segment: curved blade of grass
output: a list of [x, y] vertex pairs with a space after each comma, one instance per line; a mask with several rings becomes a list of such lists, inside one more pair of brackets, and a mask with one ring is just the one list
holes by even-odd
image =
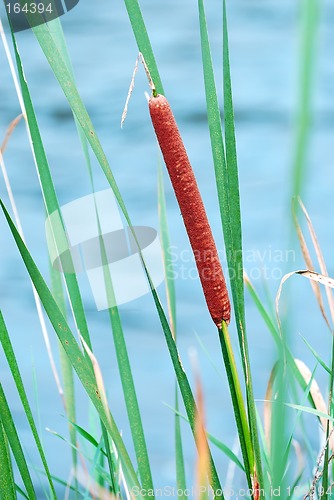
[[[114, 307], [109, 310], [109, 316], [111, 320], [117, 359], [122, 383], [126, 406], [135, 448], [140, 476], [142, 481], [143, 488], [149, 491], [154, 491], [153, 483], [147, 448], [141, 417], [139, 406], [130, 363], [119, 312], [118, 307]], [[107, 284], [107, 289], [109, 288]]]
[[331, 374], [331, 370], [327, 364], [321, 359], [320, 355], [316, 352], [308, 341], [301, 335], [301, 337], [304, 342], [315, 358], [318, 362], [329, 375]]
[[139, 50], [143, 55], [158, 94], [164, 94], [163, 88], [158, 69], [153, 52], [150, 40], [147, 31], [138, 0], [124, 0], [132, 28], [137, 44]]
[[20, 441], [12, 416], [3, 388], [0, 382], [0, 418], [4, 431], [5, 432], [15, 460], [19, 470], [22, 480], [30, 499], [37, 499], [33, 484], [23, 451]]
[[[96, 448], [98, 448], [100, 445], [98, 441], [87, 431], [83, 428], [74, 422], [72, 420], [71, 425], [73, 425], [74, 426], [78, 433], [79, 434], [88, 442], [94, 446]], [[104, 453], [106, 453], [102, 451], [104, 450], [101, 451]]]
[[[170, 256], [170, 243], [166, 204], [165, 193], [163, 179], [163, 172], [161, 167], [161, 163], [159, 160], [158, 169], [158, 202], [159, 222], [165, 275], [166, 291], [171, 329], [175, 339], [177, 338], [176, 327], [176, 311], [175, 288], [172, 269], [173, 265]], [[180, 492], [186, 492], [186, 482], [183, 450], [180, 420], [179, 414], [175, 413], [175, 439], [176, 471], [177, 487]], [[179, 401], [178, 388], [176, 384], [175, 391], [175, 407], [178, 413], [179, 407]], [[183, 499], [187, 498], [184, 493], [179, 496]]]
[[254, 303], [272, 336], [277, 346], [279, 346], [281, 341], [280, 338], [280, 334], [277, 327], [274, 322], [271, 316], [266, 309], [255, 289], [247, 276], [245, 276], [245, 281], [247, 289]]
[[316, 410], [318, 409], [308, 407], [301, 405], [290, 403], [285, 403], [286, 405], [287, 406], [298, 411], [299, 411], [312, 414], [320, 418], [326, 419], [331, 422], [334, 423], [334, 417], [331, 416], [324, 412], [320, 411]]
[[33, 416], [24, 387], [15, 355], [3, 317], [0, 310], [0, 341], [2, 346], [15, 383], [28, 421], [41, 459], [50, 488], [52, 494], [54, 499], [56, 498], [56, 494], [47, 462], [41, 442], [38, 433]]
[[111, 414], [107, 415], [100, 397], [91, 365], [80, 349], [67, 323], [30, 254], [23, 242], [4, 205], [0, 199], [0, 204], [27, 270], [41, 299], [42, 303], [54, 329], [78, 376], [82, 384], [89, 396], [115, 444], [121, 457], [122, 464], [126, 472], [129, 479], [134, 486], [140, 486], [132, 464], [117, 427]]
[[241, 471], [245, 472], [245, 469], [243, 465], [237, 456], [229, 447], [212, 435], [212, 434], [208, 433], [208, 437], [209, 441], [213, 444], [220, 450], [233, 462], [234, 462]]
[[[72, 366], [61, 344], [59, 342], [58, 346], [64, 393], [67, 417], [69, 422], [74, 422], [76, 419], [75, 396], [73, 372]], [[58, 270], [54, 269], [50, 264], [51, 288], [54, 297], [64, 317], [66, 318], [66, 307], [62, 283], [61, 275]], [[71, 423], [69, 423], [69, 430], [70, 440], [74, 446], [76, 443], [76, 434], [75, 429]], [[72, 447], [72, 459], [74, 470], [76, 469], [77, 463], [77, 451]]]
[[15, 488], [13, 471], [10, 453], [7, 439], [0, 417], [0, 496], [2, 500], [12, 500], [17, 498]]
[[23, 490], [16, 484], [15, 485], [16, 490], [23, 498], [27, 498], [25, 499], [29, 500], [29, 498]]

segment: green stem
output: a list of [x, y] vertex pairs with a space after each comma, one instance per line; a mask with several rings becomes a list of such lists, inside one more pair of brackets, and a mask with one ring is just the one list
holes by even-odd
[[225, 366], [229, 385], [230, 391], [235, 417], [245, 469], [249, 488], [253, 488], [252, 481], [252, 475], [254, 468], [254, 458], [252, 444], [245, 407], [244, 403], [238, 374], [232, 347], [227, 325], [223, 321], [222, 328], [218, 328], [220, 342]]
[[[329, 426], [329, 420], [327, 420], [326, 439], [326, 449], [324, 459], [323, 473], [322, 488], [322, 492], [320, 499], [326, 498], [328, 497], [327, 493], [328, 487], [328, 474], [329, 452], [329, 447], [330, 449], [329, 442], [330, 437]], [[332, 350], [331, 369], [329, 385], [328, 411], [328, 415], [332, 416], [333, 385], [334, 381], [334, 336], [332, 336]]]
[[[157, 308], [164, 333], [167, 345], [173, 365], [183, 400], [190, 426], [195, 438], [195, 425], [197, 409], [193, 394], [186, 374], [183, 368], [178, 350], [170, 328], [165, 315], [157, 294], [154, 288], [152, 291], [154, 300]], [[209, 481], [213, 490], [215, 499], [225, 499], [223, 492], [215, 465], [209, 448], [210, 464], [210, 468]]]

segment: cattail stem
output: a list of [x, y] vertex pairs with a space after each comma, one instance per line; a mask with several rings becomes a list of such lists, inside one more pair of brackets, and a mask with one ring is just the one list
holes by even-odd
[[218, 329], [220, 343], [228, 380], [235, 417], [240, 443], [249, 488], [253, 489], [254, 458], [251, 437], [244, 403], [236, 364], [227, 325], [223, 322], [222, 327]]
[[180, 208], [195, 259], [204, 294], [210, 314], [215, 324], [220, 328], [224, 320], [228, 324], [230, 320], [230, 303], [227, 289], [217, 250], [197, 183], [173, 114], [168, 102], [163, 95], [152, 96], [149, 102], [149, 110], [155, 131], [169, 174]]

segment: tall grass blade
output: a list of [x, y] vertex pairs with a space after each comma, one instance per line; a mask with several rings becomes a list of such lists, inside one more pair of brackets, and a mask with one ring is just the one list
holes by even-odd
[[[158, 169], [158, 201], [159, 223], [163, 257], [164, 269], [165, 273], [166, 291], [171, 330], [175, 339], [177, 338], [176, 317], [176, 307], [175, 288], [173, 276], [173, 264], [170, 255], [170, 241], [166, 205], [165, 193], [163, 179], [163, 172], [161, 166], [161, 162], [159, 162]], [[176, 384], [175, 391], [175, 447], [176, 469], [176, 476], [178, 491], [182, 492], [186, 492], [186, 482], [184, 458], [181, 431], [180, 418], [178, 414], [179, 408], [179, 399], [178, 388]], [[180, 497], [185, 499], [185, 494], [181, 493]]]
[[41, 441], [39, 437], [37, 429], [25, 390], [15, 355], [1, 311], [0, 312], [0, 341], [13, 377], [18, 392], [29, 424], [43, 465], [44, 469], [50, 488], [51, 493], [54, 499], [56, 498], [56, 494], [50, 472]]
[[[117, 306], [109, 307], [108, 312], [112, 330], [117, 359], [129, 422], [136, 454], [139, 472], [142, 482], [143, 489], [147, 491], [154, 491], [153, 483], [146, 442], [141, 417], [136, 391], [122, 326], [119, 310]], [[116, 304], [115, 296], [112, 282], [112, 278], [109, 269], [107, 256], [98, 214], [96, 209], [96, 215], [100, 238], [100, 251], [103, 264], [104, 284], [106, 292], [108, 304]], [[108, 460], [111, 476], [113, 475], [112, 470], [112, 462], [110, 452], [108, 449], [108, 440], [104, 443], [107, 448]]]
[[146, 442], [142, 422], [138, 401], [126, 345], [118, 307], [114, 307], [109, 310], [109, 315], [111, 320], [117, 359], [120, 373], [129, 421], [138, 463], [138, 467], [142, 483], [144, 489], [154, 491], [153, 483]]
[[302, 195], [302, 190], [305, 183], [307, 168], [307, 159], [309, 150], [310, 134], [312, 124], [314, 88], [317, 57], [317, 43], [320, 13], [320, 0], [301, 0], [300, 4], [301, 10], [301, 37], [299, 86], [298, 91], [299, 99], [297, 112], [296, 137], [295, 148], [293, 162], [293, 174], [292, 197]]
[[[50, 32], [57, 47], [69, 71], [74, 79], [74, 73], [69, 53], [60, 18], [56, 18], [51, 23], [51, 28]], [[83, 130], [78, 121], [74, 114], [73, 115], [84, 156], [89, 175], [90, 180], [92, 187], [92, 192], [95, 192], [94, 186], [94, 182], [89, 152], [88, 143]]]
[[[76, 421], [75, 394], [73, 372], [72, 366], [60, 342], [58, 342], [58, 347], [63, 384], [65, 405], [66, 414], [69, 422], [69, 434], [72, 445], [76, 445], [76, 431], [74, 427], [71, 423]], [[67, 318], [66, 309], [66, 305], [62, 283], [61, 275], [58, 270], [54, 269], [52, 265], [50, 265], [51, 286], [51, 290], [59, 308], [65, 318]], [[77, 452], [74, 446], [72, 449], [72, 459], [74, 471], [77, 469]]]
[[138, 0], [124, 0], [124, 1], [128, 14], [133, 31], [139, 50], [143, 55], [149, 70], [157, 92], [159, 94], [164, 94], [164, 91], [155, 59], [149, 37], [147, 31]]
[[2, 500], [13, 500], [17, 498], [15, 488], [13, 471], [11, 458], [7, 439], [2, 422], [0, 417], [0, 496]]
[[0, 384], [0, 418], [4, 431], [5, 432], [11, 449], [23, 482], [30, 499], [33, 500], [37, 498], [26, 460], [23, 451], [13, 418], [1, 383]]

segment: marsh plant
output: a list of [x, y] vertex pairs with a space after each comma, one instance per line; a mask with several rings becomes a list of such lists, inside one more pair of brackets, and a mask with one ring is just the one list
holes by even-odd
[[[213, 165], [225, 253], [217, 250], [209, 222], [214, 215], [206, 212], [190, 161], [161, 79], [138, 0], [123, 0], [148, 78], [148, 110], [161, 152], [158, 168], [158, 219], [166, 295], [166, 308], [158, 293], [155, 276], [141, 239], [150, 232], [136, 231], [92, 121], [78, 90], [60, 19], [45, 22], [41, 12], [26, 11], [27, 21], [70, 107], [86, 162], [84, 174], [88, 176], [95, 194], [91, 157], [97, 161], [127, 226], [127, 241], [131, 240], [129, 256], [135, 256], [143, 273], [175, 373], [175, 398], [173, 406], [175, 433], [175, 485], [155, 489], [146, 439], [151, 429], [144, 429], [121, 317], [113, 263], [110, 235], [105, 236], [103, 214], [99, 209], [99, 196], [94, 194], [90, 201], [97, 237], [84, 247], [88, 261], [90, 247], [99, 255], [99, 285], [105, 297], [131, 435], [124, 435], [122, 421], [117, 423], [109, 406], [111, 400], [99, 361], [94, 353], [94, 337], [90, 332], [86, 306], [77, 279], [74, 246], [70, 239], [65, 214], [60, 206], [25, 72], [25, 60], [20, 55], [17, 37], [10, 16], [1, 34], [22, 114], [10, 124], [1, 149], [1, 168], [10, 206], [0, 200], [3, 217], [8, 224], [8, 232], [2, 238], [13, 236], [17, 250], [16, 258], [22, 260], [31, 281], [36, 310], [68, 424], [68, 436], [62, 436], [73, 464], [70, 478], [61, 478], [51, 469], [12, 343], [16, 332], [8, 332], [4, 317], [0, 313], [0, 339], [7, 363], [4, 369], [12, 375], [42, 467], [32, 464], [22, 446], [12, 409], [11, 396], [0, 386], [0, 498], [42, 498], [36, 484], [43, 483], [43, 498], [69, 498], [134, 498], [168, 496], [205, 498], [330, 498], [333, 480], [332, 400], [334, 343], [328, 338], [328, 350], [332, 351], [329, 364], [308, 344], [317, 366], [327, 372], [329, 381], [327, 402], [315, 380], [315, 373], [293, 354], [289, 340], [289, 299], [280, 318], [281, 295], [286, 280], [304, 280], [306, 287], [311, 284], [324, 324], [332, 335], [334, 317], [333, 282], [329, 277], [314, 227], [301, 199], [304, 184], [310, 121], [315, 54], [312, 48], [317, 37], [318, 5], [316, 0], [302, 1], [302, 26], [300, 100], [296, 126], [295, 152], [292, 182], [294, 236], [289, 250], [266, 249], [266, 255], [248, 249], [243, 253], [237, 153], [230, 60], [226, 1], [222, 0], [217, 8], [222, 18], [221, 55], [223, 70], [222, 93], [215, 77], [204, 0], [197, 0], [207, 119]], [[191, 373], [186, 372], [178, 348], [178, 318], [181, 314], [175, 291], [175, 256], [185, 259], [173, 250], [173, 228], [168, 222], [162, 159], [165, 163], [190, 243], [188, 253], [197, 270], [191, 284], [200, 282], [212, 320], [212, 333], [219, 343], [230, 396], [226, 404], [236, 424], [238, 447], [228, 447], [223, 420], [220, 437], [212, 435], [206, 427], [205, 393], [196, 359], [193, 354]], [[15, 199], [15, 184], [11, 185], [5, 162], [7, 149], [15, 147], [15, 127], [24, 120], [42, 192], [47, 222], [47, 239], [53, 250], [49, 277], [43, 276], [27, 246]], [[261, 403], [255, 400], [252, 373], [262, 359], [250, 359], [245, 304], [245, 291], [258, 310], [259, 329], [270, 334], [275, 342], [275, 359]], [[255, 287], [261, 276], [254, 274], [255, 261], [276, 261], [278, 272], [264, 277], [274, 281], [277, 292], [275, 303], [262, 300]], [[77, 381], [82, 385], [99, 425], [94, 429], [80, 427], [77, 418]], [[182, 420], [190, 427], [197, 450], [194, 478], [186, 477]], [[319, 422], [321, 438], [316, 450], [303, 421], [306, 413]], [[305, 220], [318, 263], [315, 267], [299, 220]], [[304, 270], [295, 270], [295, 233], [306, 265]], [[51, 349], [48, 335], [57, 335], [58, 354]], [[130, 290], [136, 285], [131, 272], [123, 281]], [[224, 455], [227, 468], [218, 467], [216, 456]], [[54, 330], [48, 333], [45, 314]], [[60, 360], [61, 375], [57, 368], [56, 355]]]

